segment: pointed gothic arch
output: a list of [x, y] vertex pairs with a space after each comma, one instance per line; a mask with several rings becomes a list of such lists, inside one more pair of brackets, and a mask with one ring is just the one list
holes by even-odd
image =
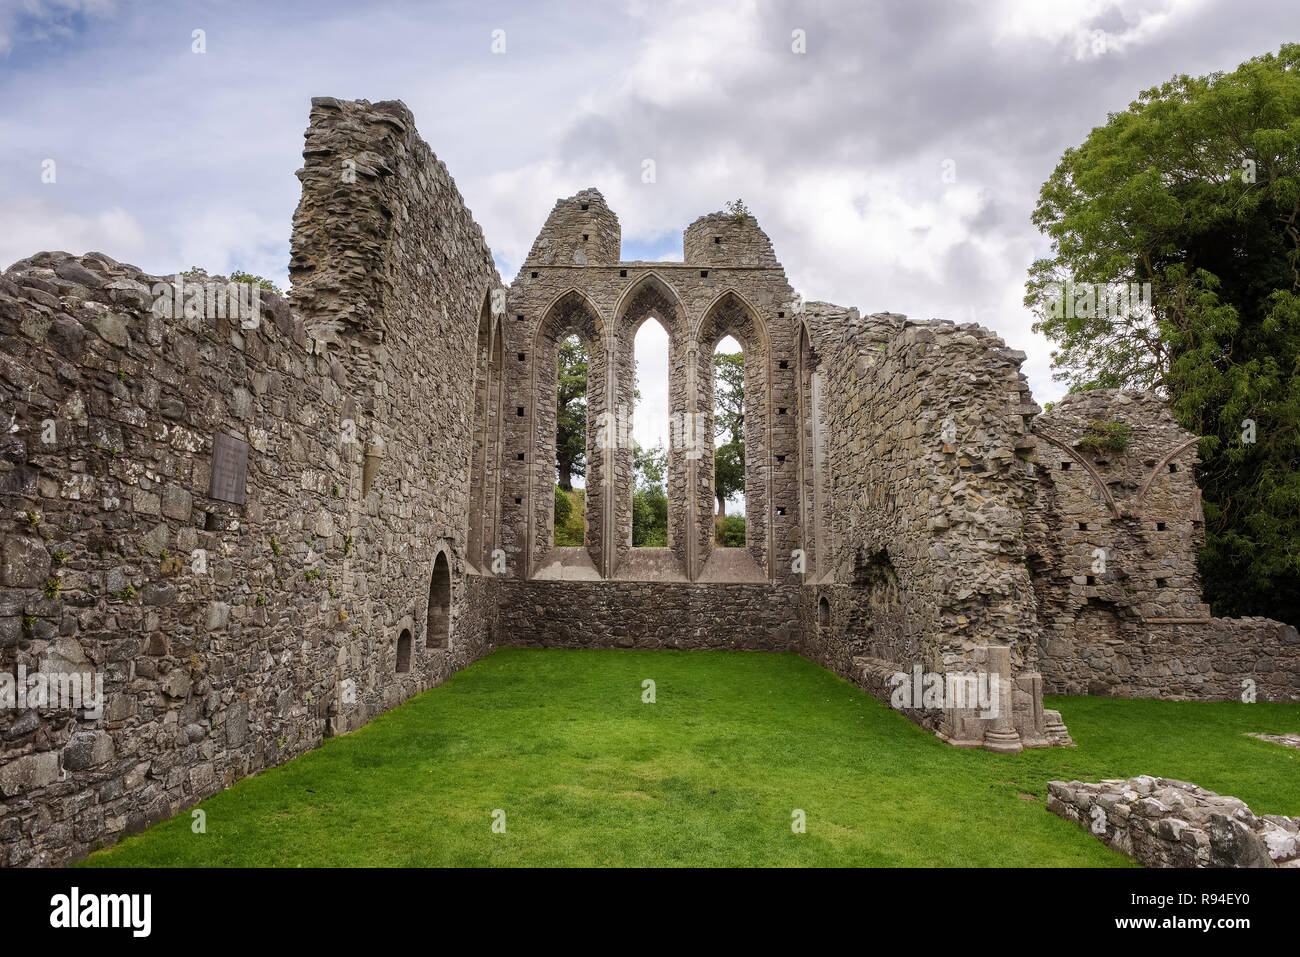
[[592, 302], [578, 289], [570, 289], [551, 300], [538, 326], [531, 349], [529, 408], [516, 404], [515, 415], [529, 418], [528, 443], [528, 566], [530, 573], [554, 546], [554, 487], [556, 482], [557, 386], [559, 349], [562, 341], [570, 335], [576, 336], [587, 352], [585, 478], [585, 547], [597, 569], [604, 570], [609, 549], [605, 540], [610, 523], [610, 497], [604, 488], [612, 454], [601, 437], [606, 421], [608, 376], [605, 323]]
[[714, 429], [714, 349], [720, 340], [729, 335], [740, 343], [744, 354], [745, 376], [744, 412], [746, 548], [756, 567], [766, 572], [769, 568], [772, 521], [771, 480], [772, 416], [792, 411], [772, 406], [772, 351], [767, 327], [758, 311], [738, 292], [730, 289], [720, 293], [704, 313], [696, 330], [695, 409], [702, 414], [704, 426], [699, 433], [705, 443], [696, 464], [702, 481], [693, 483], [701, 489], [695, 503], [696, 537], [700, 568], [713, 551]]
[[452, 611], [452, 591], [451, 568], [447, 552], [440, 548], [436, 554], [430, 578], [428, 605], [426, 617], [425, 647], [431, 649], [449, 649]]
[[669, 504], [668, 527], [668, 545], [683, 570], [686, 562], [687, 514], [686, 499], [687, 473], [680, 449], [674, 449], [672, 423], [681, 421], [687, 408], [687, 385], [684, 376], [673, 372], [682, 366], [688, 343], [688, 329], [685, 308], [673, 287], [656, 271], [649, 270], [632, 281], [620, 297], [615, 309], [613, 327], [616, 346], [613, 368], [616, 421], [621, 424], [617, 435], [624, 440], [619, 443], [614, 456], [615, 522], [616, 564], [631, 546], [633, 507], [635, 488], [634, 452], [631, 439], [636, 367], [635, 342], [639, 329], [648, 320], [658, 321], [668, 337], [668, 392], [670, 428], [665, 489]]

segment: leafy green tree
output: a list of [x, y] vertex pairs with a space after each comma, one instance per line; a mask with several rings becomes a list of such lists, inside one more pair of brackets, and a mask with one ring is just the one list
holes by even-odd
[[745, 469], [744, 426], [744, 352], [714, 354], [715, 378], [715, 456], [714, 469], [715, 495], [718, 503], [717, 514], [726, 515], [726, 501], [744, 490]]
[[556, 485], [555, 497], [554, 545], [559, 546], [582, 546], [585, 542], [585, 493], [581, 488], [566, 492]]
[[715, 492], [717, 499], [717, 515], [726, 515], [726, 501], [734, 495], [744, 490], [745, 454], [743, 441], [729, 441], [715, 449]]
[[634, 495], [633, 508], [632, 543], [634, 547], [667, 547], [667, 522], [668, 502], [663, 489], [657, 486], [647, 490], [637, 490]]
[[585, 475], [585, 458], [587, 435], [587, 386], [588, 358], [586, 350], [579, 337], [570, 335], [560, 342], [558, 357], [557, 426], [556, 449], [558, 485], [566, 491], [572, 490], [572, 477]]
[[667, 519], [668, 505], [664, 485], [667, 463], [667, 454], [661, 443], [647, 449], [634, 442], [635, 489], [633, 503], [632, 545], [636, 547], [665, 547], [667, 543]]
[[[1036, 313], [1035, 328], [1054, 342], [1053, 364], [1073, 391], [1102, 387], [1152, 388], [1166, 394], [1181, 425], [1203, 437], [1198, 479], [1204, 491], [1207, 543], [1199, 558], [1206, 596], [1218, 614], [1264, 614], [1295, 622], [1300, 616], [1300, 306], [1300, 44], [1285, 44], [1277, 55], [1258, 56], [1231, 73], [1178, 78], [1140, 94], [1126, 111], [1113, 114], [1078, 147], [1068, 149], [1042, 190], [1032, 219], [1051, 238], [1053, 255], [1031, 266], [1025, 303]], [[1119, 284], [1139, 290], [1124, 309], [1104, 308], [1068, 284]]]
[[727, 436], [729, 441], [743, 441], [744, 395], [744, 352], [729, 353], [717, 352], [714, 356], [715, 382], [715, 438]]
[[667, 469], [667, 453], [662, 444], [658, 443], [647, 449], [633, 441], [635, 482], [637, 490], [645, 490], [663, 486]]

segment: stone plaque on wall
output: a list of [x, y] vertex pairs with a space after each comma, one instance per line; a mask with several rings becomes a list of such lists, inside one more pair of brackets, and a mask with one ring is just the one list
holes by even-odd
[[242, 439], [222, 433], [215, 433], [213, 437], [213, 453], [209, 494], [211, 498], [240, 505], [245, 504], [248, 454], [248, 443]]

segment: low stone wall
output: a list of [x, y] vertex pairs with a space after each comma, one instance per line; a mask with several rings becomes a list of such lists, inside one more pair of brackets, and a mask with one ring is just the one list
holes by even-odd
[[1049, 781], [1047, 811], [1081, 824], [1112, 848], [1131, 857], [1146, 867], [1285, 867], [1300, 868], [1300, 818], [1277, 815], [1255, 816], [1242, 800], [1218, 794], [1186, 782], [1143, 775], [1125, 780], [1112, 779], [1094, 783]]
[[1114, 636], [1044, 639], [1039, 662], [1047, 693], [1176, 700], [1300, 701], [1300, 631], [1289, 625], [1263, 618], [1230, 619], [1208, 618], [1204, 620], [1172, 623], [1122, 621]]
[[797, 587], [762, 584], [702, 584], [655, 582], [583, 581], [503, 581], [499, 582], [500, 615], [497, 636], [497, 645], [527, 647], [798, 651]]

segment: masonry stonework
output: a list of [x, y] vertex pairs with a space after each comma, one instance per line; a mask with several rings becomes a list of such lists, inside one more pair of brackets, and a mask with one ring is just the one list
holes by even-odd
[[[1037, 464], [1039, 495], [1026, 516], [1027, 557], [1038, 602], [1037, 664], [1049, 693], [1196, 699], [1300, 701], [1300, 635], [1292, 625], [1265, 619], [1215, 619], [1202, 601], [1196, 557], [1206, 538], [1201, 498], [1194, 476], [1197, 437], [1181, 428], [1158, 396], [1131, 391], [1099, 390], [1065, 397], [1050, 413], [1038, 416], [1032, 428], [1040, 443]], [[1108, 423], [1123, 427], [1123, 449], [1096, 439]]]
[[[986, 329], [801, 301], [754, 217], [714, 212], [686, 227], [682, 262], [622, 262], [620, 221], [594, 188], [558, 201], [512, 284], [503, 286], [482, 233], [402, 103], [313, 100], [291, 245], [289, 298], [263, 291], [251, 316], [215, 308], [210, 290], [227, 288], [223, 276], [152, 276], [102, 254], [39, 253], [5, 270], [0, 290], [0, 673], [103, 678], [103, 713], [32, 700], [0, 709], [0, 864], [45, 865], [69, 862], [361, 725], [500, 646], [795, 650], [887, 700], [901, 673], [977, 674], [998, 677], [994, 708], [918, 700], [903, 712], [951, 743], [1006, 752], [1070, 742], [1059, 716], [1042, 706], [1043, 692], [1238, 699], [1247, 681], [1261, 700], [1300, 700], [1300, 639], [1288, 623], [1213, 619], [1201, 602], [1194, 557], [1202, 540], [1193, 443], [1153, 395], [1102, 392], [1068, 398], [1042, 415], [1019, 368], [1024, 357]], [[665, 549], [631, 547], [634, 337], [643, 321], [661, 322], [670, 342], [669, 541]], [[747, 547], [713, 547], [713, 350], [730, 334], [744, 346]], [[572, 333], [586, 344], [589, 361], [585, 545], [556, 548], [553, 527], [557, 348]], [[1125, 449], [1101, 454], [1085, 442], [1095, 421], [1130, 426]]]

